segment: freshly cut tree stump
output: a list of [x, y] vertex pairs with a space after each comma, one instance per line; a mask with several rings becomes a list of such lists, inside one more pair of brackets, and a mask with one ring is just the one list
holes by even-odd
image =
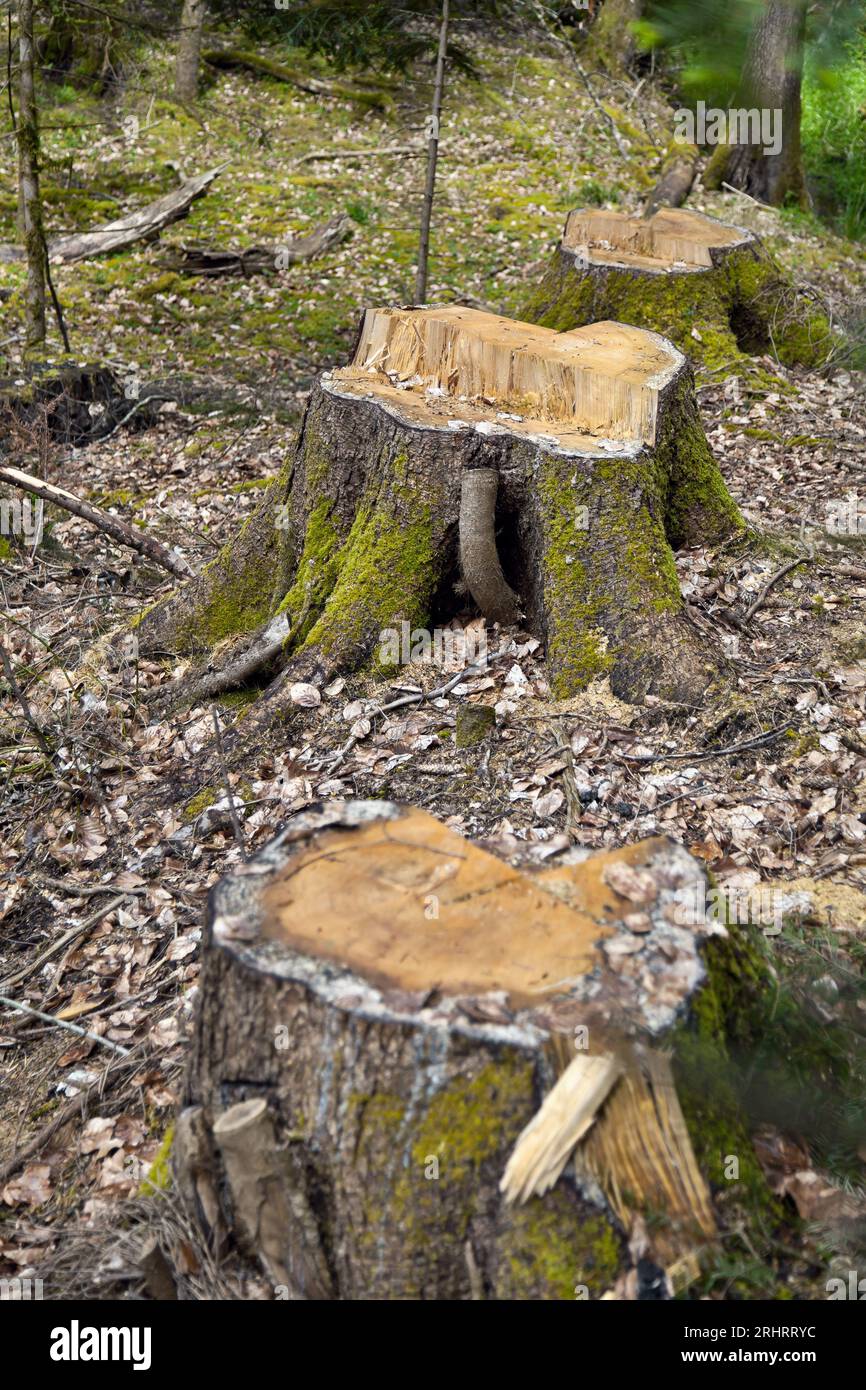
[[203, 692], [282, 672], [269, 697], [279, 702], [292, 681], [326, 682], [336, 672], [382, 656], [382, 635], [405, 620], [423, 630], [455, 613], [454, 582], [463, 583], [485, 617], [505, 624], [519, 619], [545, 641], [553, 691], [565, 698], [607, 672], [617, 695], [639, 703], [648, 693], [691, 704], [700, 698], [718, 665], [685, 617], [671, 547], [717, 542], [743, 527], [698, 422], [691, 373], [682, 354], [658, 335], [608, 321], [562, 334], [463, 307], [367, 310], [351, 366], [323, 374], [311, 395], [295, 457], [236, 540], [193, 582], [143, 617], [138, 634], [146, 650], [212, 652]]
[[176, 1180], [215, 1242], [230, 1232], [240, 1251], [257, 1260], [279, 1298], [568, 1298], [601, 1295], [630, 1264], [623, 1244], [639, 1214], [653, 1212], [653, 1232], [643, 1256], [657, 1270], [679, 1267], [716, 1235], [708, 1178], [719, 1181], [721, 1155], [750, 1148], [732, 1113], [716, 1115], [708, 1147], [709, 1070], [693, 1073], [698, 1109], [684, 1092], [682, 1109], [670, 1057], [703, 1018], [720, 1018], [714, 982], [741, 978], [743, 944], [706, 913], [706, 875], [683, 848], [660, 838], [590, 857], [573, 849], [551, 869], [522, 870], [470, 843], [424, 812], [385, 802], [350, 802], [312, 808], [294, 817], [266, 850], [216, 886], [210, 897], [200, 1004], [175, 1154]]
[[787, 365], [819, 365], [835, 345], [825, 314], [782, 274], [757, 237], [748, 231], [682, 208], [662, 208], [649, 217], [590, 208], [572, 211], [545, 278], [524, 311], [528, 319], [564, 331], [605, 317], [665, 333], [679, 348], [710, 367], [734, 363], [744, 354], [773, 354]]

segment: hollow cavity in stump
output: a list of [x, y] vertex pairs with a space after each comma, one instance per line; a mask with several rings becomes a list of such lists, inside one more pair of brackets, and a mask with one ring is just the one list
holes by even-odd
[[683, 208], [664, 208], [647, 217], [586, 207], [571, 212], [547, 273], [525, 310], [528, 319], [565, 331], [607, 317], [663, 332], [682, 350], [710, 367], [732, 364], [746, 354], [772, 354], [787, 365], [815, 366], [824, 361], [834, 345], [828, 322], [820, 307], [782, 272], [753, 233]]
[[[383, 802], [350, 802], [301, 812], [263, 853], [218, 885], [211, 897], [201, 997], [181, 1131], [214, 1136], [203, 1145], [181, 1145], [178, 1162], [182, 1188], [209, 1167], [217, 1174], [204, 1188], [222, 1191], [222, 1215], [209, 1203], [208, 1224], [233, 1230], [236, 1240], [291, 1297], [572, 1297], [575, 1284], [599, 1296], [625, 1265], [620, 1239], [640, 1210], [657, 1216], [650, 1257], [664, 1267], [713, 1237], [716, 1219], [678, 1102], [665, 1042], [706, 987], [705, 941], [724, 930], [706, 920], [704, 871], [682, 848], [659, 838], [586, 859], [575, 850], [554, 869], [522, 871], [470, 843], [425, 813]], [[256, 1155], [238, 1161], [243, 1142], [258, 1134]]]
[[388, 670], [385, 637], [406, 622], [420, 630], [453, 616], [462, 559], [463, 583], [485, 616], [504, 623], [518, 618], [545, 642], [554, 694], [566, 698], [607, 672], [617, 695], [639, 702], [648, 692], [689, 703], [699, 699], [717, 665], [684, 617], [671, 547], [717, 542], [743, 525], [711, 456], [698, 418], [689, 366], [671, 342], [641, 329], [607, 321], [564, 334], [461, 307], [372, 310], [365, 312], [352, 364], [320, 377], [308, 406], [296, 455], [248, 525], [199, 579], [146, 615], [139, 628], [143, 647], [202, 652], [222, 642], [205, 693], [250, 677], [257, 667], [280, 677], [270, 694], [276, 700], [297, 679], [321, 683], [372, 658]]

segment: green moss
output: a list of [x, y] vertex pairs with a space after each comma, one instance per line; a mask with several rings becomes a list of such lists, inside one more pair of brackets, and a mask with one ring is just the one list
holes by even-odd
[[600, 623], [609, 596], [599, 585], [590, 583], [586, 554], [589, 544], [589, 532], [577, 528], [578, 507], [588, 504], [583, 500], [586, 487], [579, 484], [572, 461], [546, 456], [538, 481], [544, 530], [545, 580], [549, 612], [548, 658], [557, 672], [551, 684], [555, 698], [567, 698], [612, 667], [614, 658], [607, 652], [607, 641]]
[[720, 470], [711, 452], [694, 402], [691, 379], [681, 384], [679, 400], [670, 412], [657, 446], [658, 459], [667, 476], [666, 488], [665, 527], [671, 546], [677, 550], [685, 545], [715, 544], [745, 531], [745, 523], [726, 486]]
[[[253, 631], [270, 617], [271, 597], [276, 541], [269, 547], [243, 546], [243, 539], [256, 517], [247, 520], [236, 539], [228, 542], [217, 558], [205, 567], [202, 574], [209, 587], [208, 596], [192, 623], [179, 629], [177, 637], [180, 650], [200, 650], [215, 646], [225, 638]], [[235, 563], [239, 551], [243, 553], [243, 564]]]
[[425, 1116], [416, 1130], [410, 1152], [412, 1161], [421, 1171], [429, 1157], [434, 1156], [439, 1160], [440, 1181], [461, 1184], [482, 1162], [498, 1153], [502, 1140], [498, 1122], [524, 1098], [531, 1083], [531, 1063], [517, 1063], [512, 1067], [487, 1066], [472, 1081], [459, 1078], [434, 1095]]
[[339, 557], [339, 577], [322, 615], [308, 634], [307, 645], [320, 647], [324, 653], [353, 652], [364, 654], [379, 631], [405, 618], [416, 625], [424, 625], [429, 617], [427, 607], [437, 576], [432, 544], [429, 507], [423, 507], [420, 515], [402, 528], [398, 516], [377, 510], [360, 512]]
[[206, 787], [190, 800], [186, 804], [183, 811], [183, 819], [187, 822], [194, 821], [202, 812], [215, 803], [218, 798], [215, 790], [210, 787]]
[[512, 1224], [504, 1239], [503, 1248], [507, 1271], [497, 1292], [500, 1298], [527, 1300], [538, 1298], [540, 1288], [547, 1299], [573, 1300], [584, 1287], [589, 1298], [597, 1298], [614, 1283], [622, 1261], [620, 1242], [611, 1224], [602, 1213], [586, 1216], [575, 1230], [573, 1204], [561, 1183], [542, 1198], [534, 1198], [514, 1211]]
[[165, 272], [134, 290], [132, 295], [138, 300], [144, 302], [152, 300], [159, 295], [174, 295], [185, 297], [194, 287], [195, 281], [181, 276], [174, 272]]
[[321, 503], [319, 514], [311, 517], [299, 572], [282, 607], [296, 615], [311, 592], [314, 621], [298, 634], [303, 646], [316, 647], [327, 656], [357, 664], [370, 651], [378, 633], [404, 618], [417, 625], [426, 624], [430, 599], [439, 576], [433, 534], [432, 507], [406, 478], [406, 455], [396, 455], [387, 469], [387, 493], [382, 495], [375, 484], [373, 494], [362, 500], [346, 540], [337, 548], [335, 532], [330, 516], [330, 504]]
[[333, 504], [329, 498], [323, 498], [310, 512], [304, 539], [304, 547], [295, 577], [288, 591], [280, 602], [277, 611], [288, 613], [293, 643], [296, 647], [302, 645], [333, 589], [339, 573], [341, 560], [340, 537], [332, 519]]
[[[398, 1240], [403, 1259], [397, 1282], [403, 1297], [430, 1297], [437, 1278], [443, 1240], [460, 1251], [475, 1221], [491, 1219], [486, 1203], [498, 1183], [504, 1158], [526, 1118], [535, 1109], [534, 1064], [518, 1053], [503, 1053], [472, 1077], [456, 1076], [418, 1108], [391, 1094], [356, 1095], [349, 1104], [361, 1123], [355, 1161], [360, 1172], [368, 1165], [386, 1169], [387, 1201], [371, 1200], [358, 1240], [374, 1267], [384, 1235]], [[575, 1286], [584, 1283], [595, 1297], [613, 1282], [619, 1261], [619, 1243], [605, 1216], [586, 1209], [571, 1188], [562, 1183], [542, 1199], [534, 1199], [522, 1207], [500, 1210], [496, 1241], [497, 1265], [491, 1276], [494, 1298], [574, 1299]], [[395, 1271], [389, 1269], [389, 1285], [395, 1283]]]
[[223, 708], [233, 711], [239, 711], [254, 703], [257, 699], [261, 692], [260, 688], [254, 685], [237, 690], [223, 692], [216, 702]]
[[139, 1196], [153, 1196], [163, 1192], [170, 1188], [172, 1181], [170, 1158], [174, 1134], [174, 1126], [170, 1125], [166, 1132], [157, 1155], [153, 1162], [146, 1178], [142, 1181], [139, 1191]]
[[472, 747], [484, 741], [491, 733], [495, 727], [495, 712], [491, 706], [483, 705], [464, 705], [458, 710], [456, 722], [455, 739], [458, 748]]
[[613, 267], [581, 275], [570, 258], [558, 252], [543, 281], [524, 306], [521, 316], [562, 332], [598, 320], [613, 319], [663, 334], [709, 371], [726, 368], [751, 374], [750, 354], [776, 353], [785, 365], [817, 366], [825, 360], [834, 342], [826, 318], [815, 311], [803, 295], [798, 295], [767, 255], [750, 248], [730, 253], [717, 271], [647, 275]]
[[671, 544], [674, 537], [704, 526], [704, 537], [730, 533], [740, 518], [713, 461], [692, 405], [686, 399], [671, 411], [667, 436], [658, 443], [653, 460], [644, 451], [635, 458], [596, 460], [584, 469], [573, 460], [548, 455], [543, 461], [537, 483], [542, 519], [548, 624], [547, 647], [554, 674], [551, 687], [557, 698], [568, 698], [593, 679], [612, 669], [617, 658], [614, 642], [619, 640], [630, 661], [640, 661], [650, 651], [637, 629], [646, 627], [645, 614], [674, 614], [681, 608], [681, 595]]
[[[750, 1219], [777, 1224], [783, 1217], [781, 1206], [770, 1191], [752, 1147], [737, 1071], [731, 1053], [752, 1048], [756, 1014], [767, 985], [767, 964], [759, 948], [738, 927], [730, 925], [728, 937], [710, 937], [704, 953], [709, 977], [690, 1009], [689, 1020], [677, 1029], [671, 1041], [678, 1094], [698, 1164], [715, 1188], [728, 1193], [735, 1204], [744, 1209]], [[725, 1176], [726, 1157], [735, 1156], [739, 1163], [739, 1178], [733, 1182]]]

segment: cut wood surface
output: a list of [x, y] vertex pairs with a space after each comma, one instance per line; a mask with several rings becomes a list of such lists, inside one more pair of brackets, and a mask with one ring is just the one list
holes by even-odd
[[[647, 1206], [659, 1215], [651, 1256], [665, 1266], [714, 1236], [715, 1220], [663, 1043], [709, 985], [705, 953], [712, 941], [725, 950], [726, 935], [703, 913], [706, 875], [682, 848], [660, 838], [590, 857], [571, 850], [555, 869], [517, 869], [423, 812], [380, 801], [317, 806], [294, 817], [266, 850], [216, 887], [211, 896], [199, 1018], [184, 1102], [211, 1134], [214, 1186], [225, 1194], [226, 1221], [244, 1250], [254, 1250], [272, 1281], [291, 1266], [291, 1297], [316, 1297], [326, 1277], [334, 1298], [469, 1297], [471, 1280], [464, 1253], [468, 1239], [487, 1297], [572, 1297], [573, 1284], [585, 1282], [597, 1297], [617, 1277], [621, 1238], [637, 1212]], [[226, 1131], [253, 1105], [261, 1125], [265, 1104], [277, 1137], [245, 1172], [261, 1171], [280, 1196], [281, 1228], [255, 1242], [256, 1193], [238, 1194], [238, 1175], [218, 1158]], [[609, 1209], [580, 1194], [577, 1173], [607, 1195]], [[569, 1252], [563, 1269], [549, 1251]]]
[[705, 443], [686, 359], [667, 340], [643, 330], [609, 321], [561, 334], [461, 306], [366, 310], [351, 366], [323, 374], [312, 395], [295, 460], [233, 547], [188, 588], [148, 612], [138, 632], [149, 649], [176, 650], [179, 632], [194, 651], [197, 630], [212, 631], [212, 616], [237, 603], [228, 596], [258, 584], [261, 616], [246, 638], [240, 629], [220, 653], [219, 668], [246, 669], [245, 653], [267, 649], [266, 626], [279, 614], [289, 615], [289, 633], [270, 672], [278, 677], [265, 698], [278, 704], [296, 680], [320, 683], [373, 655], [383, 631], [404, 620], [424, 627], [438, 595], [460, 579], [490, 622], [520, 619], [545, 642], [554, 692], [567, 698], [597, 676], [609, 673], [616, 694], [639, 702], [648, 693], [691, 703], [698, 699], [719, 665], [685, 619], [670, 547], [721, 539], [743, 525]]
[[[438, 423], [446, 411], [448, 419], [475, 423], [484, 416], [522, 435], [553, 430], [560, 445], [592, 452], [597, 437], [645, 443], [655, 442], [659, 397], [683, 363], [680, 354], [661, 338], [610, 321], [568, 333], [559, 333], [458, 305], [438, 309], [372, 309], [365, 313], [353, 366], [333, 374], [340, 389], [354, 389], [353, 382], [392, 401], [412, 402], [414, 416]], [[478, 412], [463, 414], [465, 404]]]
[[632, 265], [653, 273], [666, 273], [674, 270], [691, 271], [711, 269], [718, 259], [717, 253], [728, 247], [746, 244], [754, 239], [746, 230], [713, 221], [699, 214], [681, 209], [663, 208], [646, 220], [630, 214], [596, 209], [575, 210], [568, 216], [562, 240], [563, 249], [574, 251], [594, 263]]

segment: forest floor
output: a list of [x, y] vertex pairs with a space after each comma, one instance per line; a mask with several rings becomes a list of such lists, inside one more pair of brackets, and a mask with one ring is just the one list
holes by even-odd
[[[591, 850], [667, 833], [703, 859], [723, 887], [754, 894], [778, 974], [792, 981], [816, 1019], [850, 1036], [852, 1075], [862, 1079], [866, 993], [866, 539], [828, 533], [828, 509], [857, 494], [866, 443], [866, 379], [843, 360], [829, 375], [786, 370], [766, 358], [738, 376], [697, 373], [704, 426], [732, 493], [765, 542], [747, 552], [691, 550], [677, 557], [689, 611], [726, 674], [711, 702], [689, 714], [623, 705], [603, 683], [565, 704], [550, 700], [542, 649], [528, 632], [495, 633], [503, 657], [441, 697], [382, 715], [378, 706], [399, 693], [429, 691], [463, 669], [461, 658], [407, 665], [392, 689], [359, 674], [333, 683], [313, 708], [299, 706], [282, 749], [230, 774], [247, 853], [262, 846], [289, 814], [322, 797], [385, 796], [428, 808], [467, 836], [548, 858], [572, 842]], [[36, 556], [0, 540], [4, 642], [30, 716], [7, 688], [0, 723], [0, 993], [56, 1019], [50, 1024], [0, 1006], [0, 1275], [44, 1276], [46, 1297], [141, 1291], [134, 1241], [118, 1240], [119, 1228], [168, 1220], [164, 1156], [194, 1005], [203, 906], [210, 885], [240, 860], [223, 788], [202, 781], [200, 756], [213, 737], [209, 707], [158, 717], [153, 700], [183, 670], [176, 664], [112, 657], [104, 638], [169, 589], [164, 575], [67, 514], [52, 510]], [[87, 228], [158, 196], [183, 176], [232, 160], [191, 214], [153, 245], [53, 272], [77, 358], [112, 364], [122, 378], [186, 386], [147, 429], [124, 428], [94, 446], [43, 458], [50, 477], [156, 536], [198, 570], [234, 533], [290, 450], [314, 372], [344, 360], [363, 304], [410, 301], [423, 170], [424, 83], [396, 87], [380, 112], [244, 73], [216, 75], [194, 110], [171, 104], [169, 56], [155, 51], [107, 105], [61, 89], [45, 119], [49, 232]], [[529, 55], [484, 47], [481, 84], [461, 77], [450, 89], [443, 138], [428, 299], [460, 299], [517, 316], [573, 206], [594, 202], [634, 208], [653, 182], [671, 134], [671, 109], [659, 85], [584, 78], [555, 52]], [[820, 1136], [807, 1132], [817, 1081], [806, 1075], [794, 1112], [763, 1127], [760, 1148], [790, 1214], [790, 1228], [756, 1252], [731, 1219], [720, 1253], [694, 1290], [714, 1297], [819, 1296], [841, 1221], [863, 1220], [866, 1131], [849, 1094]], [[736, 194], [706, 196], [698, 188], [689, 205], [756, 230], [796, 279], [814, 286], [839, 322], [858, 329], [866, 280], [863, 252], [806, 215], [767, 210]], [[323, 258], [270, 276], [202, 280], [172, 270], [172, 251], [187, 242], [240, 248], [306, 233], [340, 211], [353, 218], [353, 238]], [[496, 734], [478, 750], [455, 747], [455, 712], [467, 699], [496, 705]], [[14, 375], [22, 268], [0, 262], [0, 290], [9, 289], [0, 346]], [[189, 1245], [189, 1290], [220, 1289]], [[0, 196], [0, 240], [14, 240], [14, 198]], [[743, 615], [780, 568], [799, 557], [746, 623]], [[0, 174], [14, 187], [9, 142], [0, 147]], [[475, 620], [470, 612], [448, 620], [458, 632]], [[34, 725], [57, 750], [44, 757]], [[227, 726], [237, 702], [218, 705]]]

